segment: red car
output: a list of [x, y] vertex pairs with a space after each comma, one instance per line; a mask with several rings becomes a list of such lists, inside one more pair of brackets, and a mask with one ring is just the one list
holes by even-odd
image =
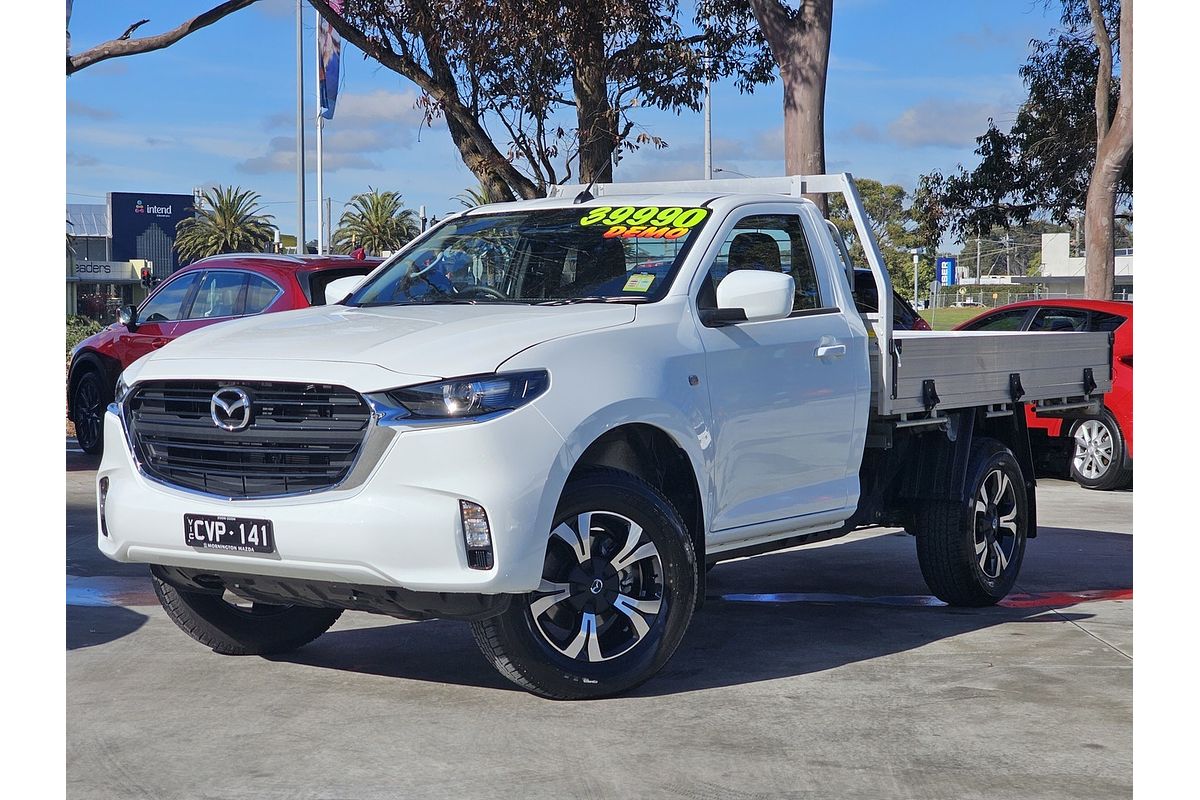
[[103, 415], [113, 396], [117, 377], [131, 362], [191, 331], [215, 323], [253, 314], [291, 310], [338, 301], [352, 289], [343, 282], [332, 288], [333, 298], [326, 291], [338, 279], [366, 275], [381, 262], [377, 259], [360, 259], [344, 256], [301, 256], [266, 254], [231, 254], [210, 257], [184, 267], [162, 282], [138, 308], [130, 306], [122, 312], [121, 321], [82, 341], [72, 352], [68, 378], [68, 417], [74, 422], [79, 445], [86, 453], [100, 454], [103, 446]]
[[1019, 302], [991, 310], [957, 326], [958, 330], [985, 331], [1108, 331], [1113, 333], [1113, 388], [1103, 399], [1103, 407], [1098, 415], [1075, 419], [1040, 417], [1027, 407], [1029, 429], [1033, 432], [1042, 431], [1045, 435], [1044, 445], [1070, 444], [1070, 476], [1081, 485], [1093, 489], [1113, 489], [1128, 486], [1132, 478], [1133, 448], [1133, 302], [1063, 299]]

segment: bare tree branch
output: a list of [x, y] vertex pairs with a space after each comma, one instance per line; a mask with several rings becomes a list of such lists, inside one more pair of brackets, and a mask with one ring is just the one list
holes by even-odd
[[75, 56], [68, 56], [66, 70], [68, 76], [85, 68], [108, 59], [150, 52], [167, 47], [196, 31], [208, 26], [233, 13], [252, 4], [258, 0], [228, 0], [162, 34], [134, 39], [126, 38], [135, 30], [147, 21], [145, 20], [130, 26], [122, 37], [99, 44]]
[[128, 40], [130, 36], [136, 29], [149, 22], [149, 19], [143, 19], [130, 25], [118, 39], [118, 41], [123, 41]]

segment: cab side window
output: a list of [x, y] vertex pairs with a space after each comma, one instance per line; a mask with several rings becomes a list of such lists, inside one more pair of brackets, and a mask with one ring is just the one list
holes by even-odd
[[199, 273], [192, 272], [171, 280], [160, 288], [141, 308], [138, 315], [139, 321], [147, 323], [156, 322], [174, 321], [182, 318], [185, 302], [189, 297], [199, 278]]
[[793, 312], [823, 307], [823, 301], [812, 257], [799, 215], [752, 215], [739, 221], [723, 245], [698, 298], [700, 307], [715, 307], [716, 288], [729, 273], [744, 269], [777, 271], [792, 275], [796, 288]]
[[246, 273], [238, 271], [214, 271], [204, 273], [188, 314], [188, 319], [212, 319], [237, 316], [242, 302]]
[[[243, 315], [251, 315], [261, 313], [266, 310], [281, 292], [275, 284], [263, 277], [255, 274], [249, 274], [246, 288]], [[324, 292], [324, 285], [320, 289]]]
[[964, 330], [977, 331], [1020, 331], [1028, 313], [1028, 308], [1019, 308], [991, 315], [964, 326]]
[[1082, 310], [1058, 308], [1043, 308], [1038, 311], [1029, 327], [1029, 331], [1053, 331], [1066, 332], [1087, 330], [1088, 324], [1088, 312]]

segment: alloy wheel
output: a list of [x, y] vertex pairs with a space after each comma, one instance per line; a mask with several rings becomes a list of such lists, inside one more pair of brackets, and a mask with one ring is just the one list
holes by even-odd
[[1113, 464], [1115, 447], [1112, 433], [1108, 426], [1098, 420], [1086, 420], [1079, 425], [1074, 434], [1075, 450], [1072, 462], [1077, 473], [1090, 480], [1098, 480], [1106, 474]]
[[979, 568], [986, 577], [992, 580], [998, 580], [1011, 561], [1018, 544], [1018, 512], [1015, 487], [1006, 473], [1000, 469], [994, 469], [982, 480], [974, 505], [974, 546]]
[[556, 526], [550, 537], [541, 584], [531, 596], [528, 609], [535, 631], [545, 643], [562, 655], [572, 659], [590, 662], [608, 661], [629, 652], [645, 640], [665, 616], [663, 593], [663, 564], [656, 546], [637, 523], [622, 515], [607, 511], [588, 511]]
[[76, 431], [76, 437], [80, 442], [82, 446], [89, 447], [99, 440], [102, 421], [100, 390], [97, 380], [88, 375], [80, 380], [76, 390], [75, 407], [74, 412]]

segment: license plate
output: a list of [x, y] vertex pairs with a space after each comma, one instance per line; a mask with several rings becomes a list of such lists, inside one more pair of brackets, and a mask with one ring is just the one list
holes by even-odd
[[272, 525], [270, 520], [196, 514], [184, 514], [185, 543], [193, 547], [240, 552], [274, 553], [275, 549]]

